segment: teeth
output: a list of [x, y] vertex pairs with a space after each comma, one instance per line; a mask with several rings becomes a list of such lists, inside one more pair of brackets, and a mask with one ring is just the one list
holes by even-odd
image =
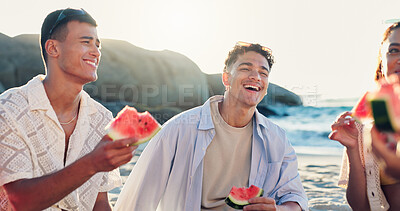
[[86, 63], [91, 65], [96, 66], [95, 62], [87, 61], [85, 61]]
[[257, 91], [261, 90], [260, 89], [259, 87], [251, 85], [244, 85], [245, 88], [251, 88]]

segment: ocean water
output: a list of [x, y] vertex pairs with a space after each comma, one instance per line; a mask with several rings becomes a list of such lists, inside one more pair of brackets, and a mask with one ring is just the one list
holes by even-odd
[[339, 142], [331, 140], [328, 137], [331, 131], [331, 125], [335, 120], [338, 115], [346, 111], [350, 111], [353, 107], [349, 106], [340, 106], [336, 104], [332, 107], [330, 103], [328, 106], [317, 107], [309, 106], [283, 107], [273, 107], [272, 109], [278, 113], [278, 116], [271, 116], [268, 118], [286, 130], [288, 138], [298, 154], [311, 154], [338, 155], [342, 154], [343, 147]]

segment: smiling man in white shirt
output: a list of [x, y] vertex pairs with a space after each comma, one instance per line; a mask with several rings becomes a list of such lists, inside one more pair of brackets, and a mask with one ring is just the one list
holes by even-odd
[[106, 192], [122, 184], [117, 167], [130, 161], [133, 150], [137, 147], [127, 146], [136, 140], [130, 139], [119, 140], [113, 142], [106, 134], [104, 128], [112, 118], [111, 112], [91, 98], [83, 89], [84, 84], [97, 80], [97, 70], [100, 60], [100, 41], [97, 35], [96, 22], [84, 9], [77, 10], [68, 8], [50, 13], [43, 22], [41, 34], [41, 42], [42, 54], [46, 68], [46, 75], [37, 76], [23, 86], [7, 90], [0, 97], [0, 210], [111, 210]]
[[202, 106], [190, 110], [176, 116], [165, 124], [162, 129], [150, 142], [142, 154], [127, 181], [118, 199], [115, 210], [184, 210], [188, 211], [199, 210], [231, 210], [224, 202], [232, 186], [240, 187], [254, 185], [264, 189], [264, 196], [250, 199], [250, 205], [244, 207], [244, 210], [308, 210], [307, 199], [298, 174], [296, 155], [283, 130], [257, 111], [256, 106], [264, 97], [267, 93], [269, 75], [274, 61], [270, 49], [256, 44], [238, 42], [226, 59], [222, 80], [226, 90], [223, 96], [213, 96]]

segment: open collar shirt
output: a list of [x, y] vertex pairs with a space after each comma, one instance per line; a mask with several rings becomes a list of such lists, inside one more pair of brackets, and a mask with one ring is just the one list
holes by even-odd
[[[210, 110], [210, 101], [222, 101], [224, 96], [216, 96], [209, 99], [203, 106], [192, 109], [174, 117], [165, 124], [162, 129], [149, 143], [143, 152], [125, 184], [115, 206], [115, 210], [184, 210], [189, 211], [200, 210], [201, 206], [203, 167], [203, 161], [207, 148], [215, 135], [215, 131]], [[249, 185], [255, 185], [264, 189], [264, 196], [274, 198], [278, 205], [290, 201], [297, 202], [303, 210], [308, 210], [307, 198], [301, 182], [297, 167], [297, 157], [285, 134], [284, 130], [277, 126], [256, 110], [253, 120], [253, 134]]]
[[[38, 177], [56, 172], [69, 165], [93, 150], [98, 143], [105, 134], [104, 128], [112, 118], [112, 113], [95, 101], [85, 92], [81, 91], [81, 97], [79, 115], [74, 132], [70, 137], [65, 166], [64, 165], [65, 134], [60, 124], [47, 96], [42, 81], [45, 77], [40, 74], [23, 86], [11, 89], [0, 95], [0, 185], [21, 179], [26, 179]], [[113, 171], [97, 173], [77, 189], [47, 210], [92, 210], [99, 192], [106, 192], [121, 185], [121, 180], [118, 169]], [[4, 194], [0, 193], [0, 205], [6, 204]]]

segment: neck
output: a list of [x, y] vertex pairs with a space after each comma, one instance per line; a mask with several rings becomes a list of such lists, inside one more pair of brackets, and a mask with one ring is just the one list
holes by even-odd
[[[72, 117], [78, 112], [80, 99], [80, 94], [84, 85], [74, 84], [65, 79], [61, 76], [54, 74], [47, 74], [43, 82], [44, 88], [48, 98], [54, 110], [59, 118], [68, 120]], [[47, 71], [50, 73], [52, 71]]]
[[238, 106], [229, 101], [229, 99], [225, 98], [224, 97], [224, 101], [220, 102], [218, 105], [219, 111], [222, 117], [226, 123], [233, 127], [243, 127], [245, 126], [251, 121], [255, 111], [255, 107], [251, 107], [247, 108]]

